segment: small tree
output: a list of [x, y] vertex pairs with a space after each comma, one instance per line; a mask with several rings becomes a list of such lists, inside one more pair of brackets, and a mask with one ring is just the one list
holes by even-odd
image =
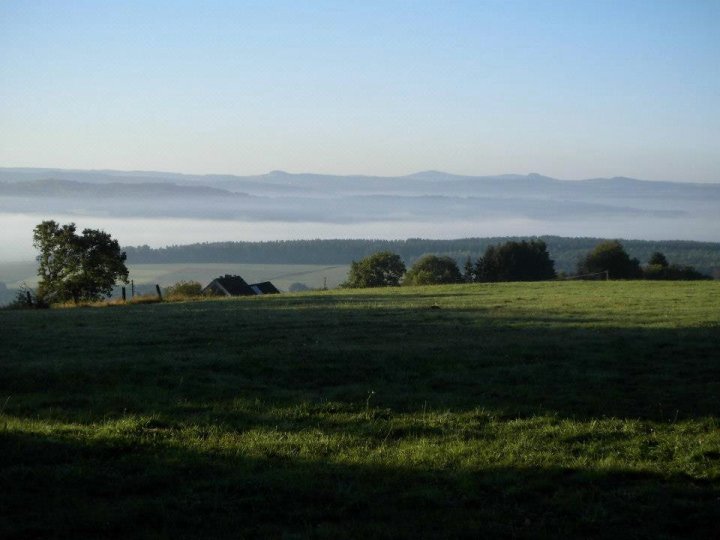
[[518, 242], [512, 241], [496, 246], [488, 246], [483, 256], [477, 260], [475, 271], [476, 280], [483, 282], [514, 281], [541, 281], [555, 278], [554, 261], [550, 259], [546, 244], [540, 240]]
[[34, 229], [33, 244], [40, 252], [38, 274], [40, 278], [37, 294], [38, 298], [53, 301], [67, 301], [96, 300], [104, 296], [110, 296], [113, 287], [118, 280], [127, 283], [128, 271], [125, 265], [126, 255], [120, 249], [118, 242], [107, 233], [92, 229], [84, 229], [81, 235], [77, 235], [75, 223], [60, 225], [50, 219], [39, 224]]
[[654, 252], [651, 256], [648, 264], [651, 266], [659, 266], [665, 268], [667, 268], [669, 265], [668, 261], [664, 254], [660, 252]]
[[644, 279], [653, 280], [661, 280], [670, 279], [668, 270], [669, 264], [666, 257], [660, 252], [654, 252], [651, 256], [646, 267], [643, 268], [643, 275]]
[[405, 265], [397, 254], [387, 251], [382, 251], [369, 256], [357, 262], [353, 261], [348, 276], [347, 281], [341, 286], [351, 288], [359, 288], [376, 287], [395, 286], [399, 285], [400, 281], [406, 270]]
[[631, 259], [620, 242], [616, 240], [601, 242], [578, 263], [578, 275], [608, 272], [610, 279], [637, 279], [642, 277], [642, 273], [639, 262], [635, 257]]
[[407, 273], [403, 282], [404, 285], [425, 285], [436, 284], [459, 283], [464, 281], [455, 260], [448, 256], [425, 255], [416, 261], [415, 263]]

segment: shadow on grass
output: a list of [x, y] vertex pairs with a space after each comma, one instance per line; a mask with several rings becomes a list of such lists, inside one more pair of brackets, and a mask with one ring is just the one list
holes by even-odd
[[[507, 417], [526, 417], [542, 414], [581, 420], [608, 417], [669, 421], [714, 416], [720, 411], [720, 355], [717, 348], [719, 327], [661, 328], [598, 324], [596, 319], [549, 314], [533, 316], [510, 310], [444, 308], [436, 310], [403, 306], [355, 309], [338, 308], [339, 297], [318, 297], [320, 304], [293, 298], [275, 302], [225, 302], [117, 310], [70, 310], [64, 313], [32, 313], [6, 341], [0, 383], [0, 399], [10, 398], [5, 410], [12, 415], [89, 422], [125, 414], [184, 413], [177, 403], [223, 404], [238, 398], [286, 406], [307, 402], [334, 402], [362, 408], [372, 391], [372, 406], [408, 413], [421, 409], [467, 411], [486, 409]], [[365, 295], [367, 302], [388, 302], [388, 297]], [[300, 303], [301, 309], [276, 309]]]
[[253, 457], [194, 451], [159, 444], [141, 445], [109, 440], [83, 443], [64, 437], [13, 433], [0, 431], [0, 537], [5, 538], [129, 538], [227, 538], [250, 537], [277, 538], [432, 538], [475, 538], [479, 537], [536, 538], [580, 537], [585, 538], [717, 538], [720, 489], [716, 483], [697, 481], [681, 475], [659, 475], [619, 470], [585, 470], [554, 468], [506, 468], [437, 470], [423, 468], [356, 465], [320, 460], [310, 461], [270, 455]]
[[[259, 301], [224, 302], [1, 314], [0, 407], [11, 427], [0, 426], [0, 538], [119, 537], [517, 537], [719, 537], [719, 483], [671, 473], [664, 475], [597, 467], [601, 457], [624, 449], [628, 435], [617, 430], [548, 431], [548, 437], [562, 437], [562, 451], [588, 462], [587, 468], [394, 466], [342, 461], [341, 456], [321, 454], [313, 461], [279, 452], [276, 444], [260, 441], [249, 456], [246, 445], [216, 445], [194, 450], [214, 430], [224, 434], [256, 429], [270, 438], [275, 430], [309, 437], [341, 434], [353, 444], [362, 440], [374, 448], [385, 442], [422, 439], [441, 448], [456, 435], [485, 445], [483, 422], [491, 422], [510, 439], [516, 434], [503, 419], [532, 419], [516, 429], [526, 429], [536, 415], [585, 421], [611, 416], [661, 422], [712, 418], [703, 429], [714, 429], [720, 405], [720, 356], [717, 351], [719, 327], [656, 328], [611, 321], [600, 310], [576, 317], [563, 313], [530, 313], [500, 304], [448, 307], [438, 295], [439, 309], [430, 309], [435, 296], [407, 295], [405, 302], [367, 293], [356, 296], [298, 296]], [[698, 467], [673, 464], [672, 470], [714, 470], [719, 453], [709, 448]], [[451, 426], [418, 420], [422, 410], [438, 415], [448, 410]], [[131, 417], [130, 427], [143, 433], [108, 433], [113, 421]], [[15, 419], [25, 426], [40, 425], [35, 434], [12, 431]], [[191, 430], [190, 440], [163, 434]], [[652, 438], [639, 436], [650, 456]]]

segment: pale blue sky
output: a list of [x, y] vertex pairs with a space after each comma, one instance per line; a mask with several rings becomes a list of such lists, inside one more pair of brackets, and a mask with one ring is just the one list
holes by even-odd
[[433, 168], [463, 174], [481, 174], [537, 172], [566, 179], [621, 175], [652, 179], [720, 182], [720, 0], [694, 1], [386, 1], [379, 2], [219, 1], [188, 2], [0, 1], [0, 166], [136, 169], [202, 173], [256, 174], [272, 170], [395, 175]]

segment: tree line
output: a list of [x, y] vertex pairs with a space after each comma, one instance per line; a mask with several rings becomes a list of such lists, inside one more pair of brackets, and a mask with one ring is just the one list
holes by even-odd
[[[426, 254], [417, 259], [408, 271], [400, 255], [387, 250], [377, 252], [352, 263], [345, 286], [350, 288], [404, 285], [421, 285], [468, 282], [531, 281], [549, 280], [558, 277], [546, 243], [539, 239], [506, 242], [487, 246], [483, 254], [474, 261], [469, 255], [461, 272], [455, 259], [447, 255]], [[25, 304], [44, 305], [53, 302], [96, 300], [110, 295], [117, 281], [128, 283], [127, 254], [121, 250], [118, 242], [105, 232], [93, 229], [85, 229], [78, 235], [74, 222], [63, 226], [50, 219], [37, 225], [33, 232], [33, 243], [40, 253], [38, 273], [40, 278], [35, 301], [21, 292], [16, 303], [21, 307]], [[603, 276], [607, 279], [695, 280], [712, 278], [687, 265], [671, 264], [662, 252], [654, 252], [644, 267], [637, 258], [631, 258], [618, 240], [600, 242], [578, 261], [576, 275], [566, 277], [589, 278]]]
[[381, 251], [357, 261], [353, 261], [346, 281], [342, 286], [350, 288], [378, 287], [385, 286], [489, 282], [542, 281], [559, 278], [604, 279], [698, 280], [712, 278], [687, 265], [670, 264], [662, 252], [654, 252], [646, 265], [642, 266], [637, 258], [631, 258], [618, 240], [604, 241], [598, 244], [578, 261], [575, 275], [557, 274], [545, 242], [540, 240], [506, 242], [488, 246], [482, 256], [474, 260], [468, 256], [461, 272], [455, 259], [447, 256], [429, 254], [420, 257], [408, 270], [399, 254], [388, 251]]
[[667, 257], [661, 252], [657, 251], [652, 254], [645, 266], [641, 266], [640, 261], [636, 258], [631, 258], [618, 240], [602, 242], [578, 262], [577, 271], [578, 277], [591, 277], [603, 274], [609, 279], [639, 279], [662, 280], [693, 280], [712, 279], [710, 275], [703, 274], [690, 265], [670, 264]]
[[[540, 240], [544, 242], [558, 272], [574, 273], [579, 259], [604, 239], [597, 238], [575, 238], [551, 236], [535, 237], [500, 237], [439, 240], [413, 238], [405, 240], [354, 239], [269, 241], [259, 242], [219, 242], [169, 246], [162, 248], [152, 248], [148, 246], [124, 247], [128, 264], [189, 263], [207, 263], [212, 262], [274, 264], [316, 264], [331, 265], [348, 264], [381, 251], [397, 253], [404, 261], [411, 264], [424, 255], [430, 253], [440, 256], [447, 256], [461, 262], [470, 257], [473, 261], [482, 256], [487, 248], [510, 241], [520, 242], [534, 240]], [[662, 252], [677, 265], [691, 265], [701, 272], [709, 274], [716, 270], [720, 273], [720, 243], [685, 241], [659, 241], [623, 240], [624, 247], [631, 256], [647, 262], [654, 252]]]

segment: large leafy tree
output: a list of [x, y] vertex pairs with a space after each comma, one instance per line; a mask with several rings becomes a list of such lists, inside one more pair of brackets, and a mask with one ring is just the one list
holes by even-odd
[[96, 300], [111, 294], [113, 287], [118, 280], [127, 283], [128, 271], [125, 264], [126, 256], [120, 249], [119, 243], [106, 232], [92, 229], [85, 229], [78, 236], [74, 222], [62, 226], [51, 219], [38, 224], [34, 229], [33, 244], [40, 252], [38, 274], [40, 278], [38, 289], [38, 297], [50, 301], [67, 301]]
[[583, 275], [607, 272], [610, 279], [638, 279], [642, 277], [642, 271], [638, 260], [629, 256], [620, 242], [615, 240], [601, 242], [578, 263], [578, 274]]
[[511, 241], [496, 246], [492, 245], [487, 248], [483, 256], [477, 260], [475, 271], [475, 280], [485, 282], [514, 281], [541, 281], [555, 278], [554, 262], [550, 257], [545, 243], [539, 240], [515, 242]]
[[398, 255], [388, 251], [382, 251], [369, 256], [359, 261], [353, 261], [349, 272], [347, 281], [343, 285], [344, 287], [355, 288], [359, 288], [393, 286], [399, 285], [400, 281], [406, 270], [405, 264]]
[[416, 261], [407, 273], [403, 282], [404, 285], [424, 285], [435, 284], [458, 283], [464, 281], [456, 262], [453, 258], [447, 256], [425, 255]]

